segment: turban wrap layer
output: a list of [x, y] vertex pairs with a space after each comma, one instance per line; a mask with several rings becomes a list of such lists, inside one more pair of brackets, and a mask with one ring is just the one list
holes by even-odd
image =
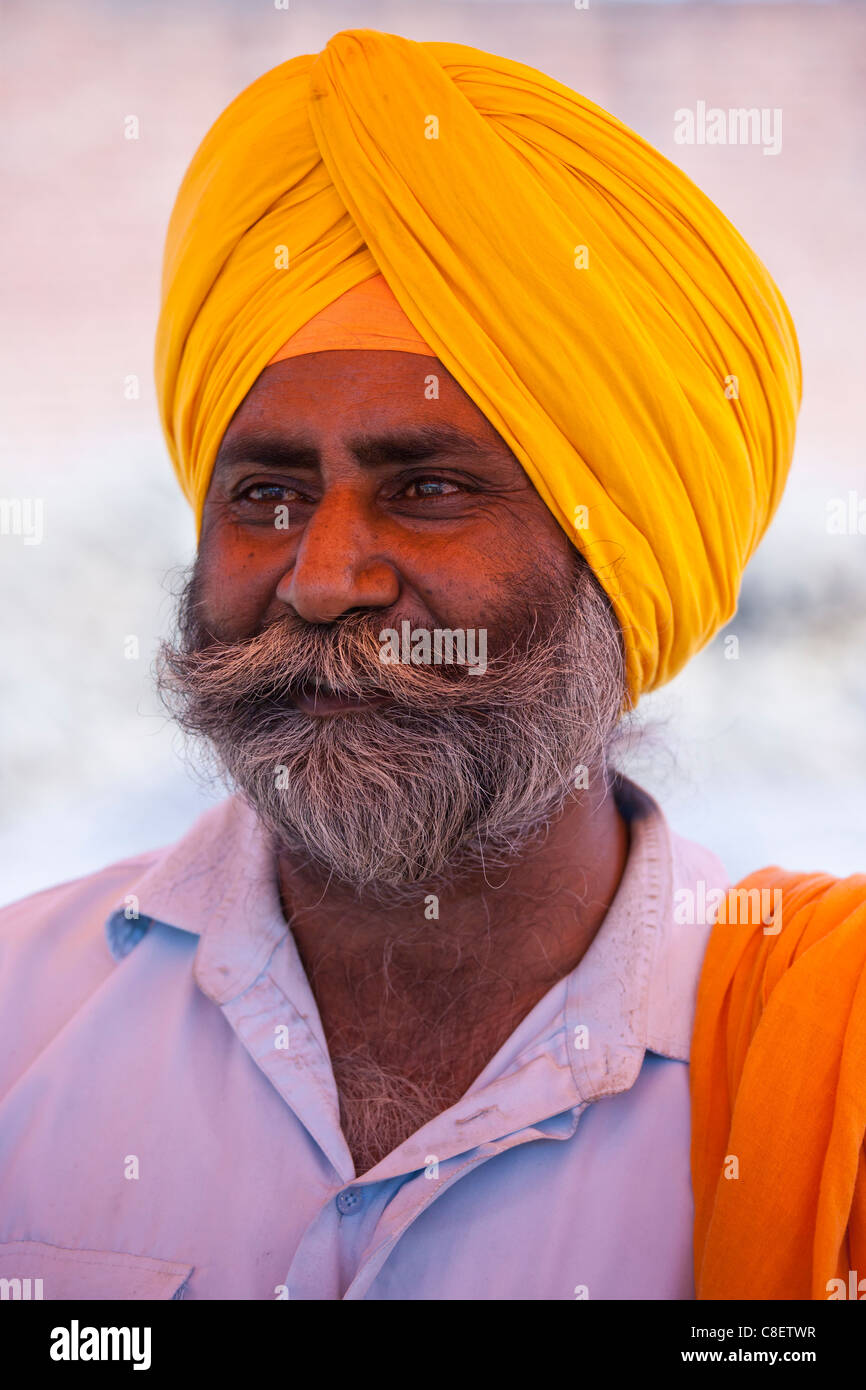
[[413, 41], [368, 29], [335, 34], [321, 53], [297, 57], [263, 74], [230, 104], [203, 139], [181, 184], [167, 233], [155, 362], [160, 416], [176, 472], [200, 522], [216, 451], [235, 411], [279, 346], [340, 294], [381, 272], [408, 319], [510, 447], [550, 511], [585, 557], [611, 601], [624, 633], [631, 700], [669, 679], [735, 613], [741, 573], [776, 510], [790, 463], [801, 382], [796, 336], [786, 305], [764, 266], [720, 211], [680, 170], [622, 123], [574, 91], [528, 66], [460, 45]]

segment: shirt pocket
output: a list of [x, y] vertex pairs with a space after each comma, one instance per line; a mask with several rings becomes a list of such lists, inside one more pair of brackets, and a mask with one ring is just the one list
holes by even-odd
[[120, 1252], [71, 1249], [33, 1241], [17, 1241], [0, 1245], [0, 1298], [30, 1300], [131, 1300], [154, 1301], [183, 1299], [185, 1286], [194, 1269], [193, 1265]]

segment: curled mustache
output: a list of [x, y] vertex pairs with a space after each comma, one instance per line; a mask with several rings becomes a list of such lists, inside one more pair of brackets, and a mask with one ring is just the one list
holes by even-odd
[[[174, 682], [205, 681], [211, 698], [268, 705], [275, 710], [293, 711], [295, 696], [315, 689], [349, 698], [379, 696], [401, 709], [471, 708], [480, 713], [525, 701], [532, 693], [525, 684], [527, 658], [532, 649], [538, 620], [489, 658], [483, 676], [470, 675], [467, 666], [456, 663], [432, 664], [389, 663], [381, 660], [383, 620], [374, 614], [352, 613], [329, 625], [309, 624], [288, 611], [271, 619], [257, 635], [233, 642], [216, 639], [191, 611], [183, 621], [183, 640], [179, 648], [162, 647], [161, 687], [169, 696]], [[544, 649], [544, 684], [566, 675], [556, 631], [549, 633]], [[515, 663], [521, 663], [521, 683], [515, 685]]]
[[[478, 676], [457, 665], [417, 665], [381, 662], [379, 634], [389, 622], [381, 613], [353, 612], [330, 624], [310, 624], [288, 609], [247, 639], [224, 641], [201, 622], [195, 575], [182, 596], [176, 644], [163, 643], [156, 668], [159, 691], [181, 728], [208, 743], [225, 778], [249, 802], [280, 854], [289, 854], [388, 904], [411, 895], [420, 884], [446, 885], [458, 875], [507, 864], [573, 796], [575, 766], [604, 769], [606, 743], [623, 707], [624, 671], [620, 632], [602, 590], [586, 567], [572, 583], [549, 584], [541, 605], [510, 594], [509, 626]], [[380, 700], [350, 713], [320, 718], [294, 705], [296, 695], [309, 690]]]

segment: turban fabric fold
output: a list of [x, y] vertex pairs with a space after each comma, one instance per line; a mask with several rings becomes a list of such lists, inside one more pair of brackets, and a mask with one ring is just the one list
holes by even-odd
[[560, 83], [522, 64], [456, 44], [416, 42], [368, 29], [337, 33], [320, 53], [295, 58], [262, 75], [230, 104], [203, 139], [180, 186], [167, 234], [155, 363], [161, 419], [174, 466], [199, 523], [218, 446], [237, 407], [281, 345], [341, 294], [381, 273], [414, 329], [494, 426], [608, 593], [624, 633], [631, 700], [672, 677], [735, 611], [742, 571], [778, 505], [790, 462], [802, 379], [795, 333], [785, 303], [766, 269], [721, 212], [681, 171], [621, 122]]

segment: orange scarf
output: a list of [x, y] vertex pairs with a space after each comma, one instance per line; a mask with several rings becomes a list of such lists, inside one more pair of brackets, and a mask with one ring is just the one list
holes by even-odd
[[711, 935], [701, 975], [691, 1054], [692, 1136], [691, 1157], [695, 1212], [695, 1283], [697, 1299], [793, 1299], [866, 1298], [866, 874], [838, 880], [823, 874], [797, 875], [771, 867], [747, 877], [737, 890], [781, 890], [782, 910], [769, 927], [738, 925], [733, 889]]

